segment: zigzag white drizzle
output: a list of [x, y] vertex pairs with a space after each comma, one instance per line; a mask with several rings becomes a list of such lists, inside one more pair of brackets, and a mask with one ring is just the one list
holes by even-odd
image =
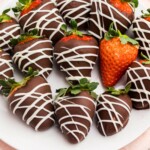
[[[65, 72], [69, 77], [65, 78], [68, 80], [80, 80], [82, 78], [88, 78], [86, 79], [90, 80], [90, 77], [88, 76], [83, 76], [83, 75], [80, 70], [86, 70], [93, 69], [93, 67], [95, 63], [95, 62], [92, 61], [86, 58], [86, 57], [90, 57], [90, 56], [94, 57], [98, 57], [98, 55], [97, 54], [89, 53], [87, 55], [86, 50], [87, 49], [98, 49], [98, 47], [97, 46], [86, 45], [82, 46], [78, 46], [71, 49], [72, 48], [62, 47], [59, 49], [63, 49], [66, 51], [59, 53], [54, 52], [55, 57], [57, 62], [59, 65], [61, 69], [61, 71]], [[89, 64], [87, 67], [83, 66], [82, 68], [82, 66], [78, 66], [78, 67], [72, 64], [72, 62], [85, 62]], [[79, 74], [79, 76], [74, 76], [68, 71], [71, 71], [74, 70], [78, 72]], [[68, 63], [71, 67], [69, 68], [64, 68], [61, 64], [61, 63], [65, 63], [64, 62]], [[85, 54], [81, 54], [77, 51], [81, 49], [85, 49]], [[69, 53], [73, 53], [75, 55], [66, 58], [65, 55], [71, 54]]]
[[[90, 2], [87, 2], [87, 0], [61, 0], [61, 1], [57, 2], [57, 7], [60, 8], [59, 10], [65, 21], [67, 19], [67, 20], [71, 20], [72, 19], [76, 20], [79, 19], [80, 20], [80, 22], [78, 22], [78, 26], [81, 26], [88, 22], [89, 18], [85, 18], [85, 16], [87, 16], [88, 13], [90, 12], [90, 6], [91, 6], [91, 3]], [[74, 8], [68, 8], [68, 9], [65, 8], [67, 5], [69, 5], [70, 3], [79, 3], [81, 5], [77, 7], [74, 7]], [[82, 10], [82, 12], [79, 14], [79, 13], [77, 13], [79, 11], [80, 12], [80, 10]], [[72, 16], [76, 13], [76, 16], [75, 17]], [[66, 9], [64, 10], [64, 8]], [[83, 11], [83, 10], [85, 10]]]
[[[135, 23], [133, 30], [137, 35], [139, 37], [136, 37], [136, 40], [142, 43], [140, 46], [140, 50], [144, 51], [149, 58], [150, 58], [150, 37], [148, 38], [147, 39], [146, 34], [149, 34], [150, 36], [150, 22], [143, 18], [138, 18], [134, 20], [133, 23], [134, 25]], [[141, 28], [140, 23], [145, 24], [145, 26], [149, 27], [147, 28], [149, 29], [145, 29]]]
[[[52, 68], [48, 67], [50, 68], [43, 68], [41, 63], [38, 62], [43, 59], [47, 59], [51, 62], [49, 63], [53, 63], [52, 58], [54, 56], [50, 56], [46, 54], [46, 51], [53, 51], [53, 49], [49, 47], [50, 48], [38, 48], [38, 44], [42, 44], [43, 42], [43, 44], [47, 43], [51, 44], [49, 40], [40, 40], [42, 41], [37, 41], [33, 44], [25, 49], [22, 49], [22, 51], [20, 51], [14, 54], [14, 57], [13, 55], [12, 60], [15, 62], [13, 63], [17, 63], [19, 69], [23, 72], [27, 72], [29, 66], [33, 65], [34, 64], [38, 69], [39, 67], [38, 71], [39, 69], [39, 74], [46, 78], [47, 77], [43, 74], [45, 74], [46, 72], [47, 76], [49, 75], [52, 69]], [[22, 63], [24, 60], [28, 60], [28, 62], [22, 67], [21, 68]], [[32, 55], [36, 55], [34, 54], [39, 54], [41, 55], [37, 57], [33, 59], [34, 58], [31, 58]]]
[[[122, 107], [122, 109], [124, 109], [128, 114], [129, 115], [130, 115], [131, 109], [126, 102], [125, 102], [119, 98], [113, 96], [109, 94], [101, 94], [103, 95], [99, 95], [101, 96], [97, 98], [99, 99], [97, 100], [102, 99], [101, 101], [98, 101], [97, 107], [97, 108], [100, 107], [97, 111], [96, 109], [96, 116], [98, 120], [98, 124], [102, 130], [102, 131], [105, 137], [106, 135], [107, 137], [107, 134], [105, 130], [105, 124], [109, 123], [113, 124], [114, 127], [117, 133], [118, 131], [119, 133], [120, 129], [119, 127], [124, 127], [123, 122], [120, 120], [124, 118], [124, 116], [117, 111], [115, 107], [118, 106], [118, 107]], [[109, 118], [109, 120], [102, 119], [99, 114], [101, 114], [104, 112], [102, 111], [106, 111], [109, 115], [110, 120]], [[107, 100], [109, 99], [107, 98], [111, 98], [118, 102], [116, 102]], [[116, 120], [113, 119], [115, 118]]]
[[[20, 35], [15, 35], [15, 32], [19, 30], [20, 30], [20, 28], [19, 24], [16, 24], [8, 26], [5, 28], [0, 30], [0, 36], [1, 34], [0, 39], [0, 47], [1, 49], [2, 47], [4, 51], [8, 51], [12, 49], [10, 45], [9, 46], [10, 39], [14, 38], [18, 38], [19, 36]], [[5, 48], [3, 48], [6, 44], [7, 47]], [[5, 39], [9, 38], [8, 39], [8, 40]]]
[[3, 76], [3, 79], [13, 78], [15, 77], [11, 77], [7, 75], [7, 72], [11, 71], [12, 73], [14, 69], [13, 70], [12, 64], [12, 60], [11, 59], [9, 60], [4, 59], [5, 55], [6, 57], [10, 55], [7, 53], [2, 53], [1, 57], [0, 58], [0, 67], [4, 65], [5, 65], [8, 67], [3, 70], [0, 69], [0, 76]]
[[[58, 105], [55, 111], [56, 116], [59, 112], [59, 111], [64, 110], [67, 115], [60, 118], [59, 118], [58, 122], [62, 131], [63, 134], [64, 130], [68, 132], [65, 134], [70, 134], [79, 142], [81, 141], [77, 135], [78, 134], [82, 135], [85, 138], [89, 130], [87, 126], [86, 125], [79, 122], [75, 121], [76, 118], [80, 118], [89, 122], [90, 126], [91, 126], [93, 121], [91, 120], [94, 119], [90, 117], [89, 112], [94, 110], [91, 110], [87, 107], [83, 105], [76, 104], [72, 99], [76, 100], [77, 99], [82, 99], [82, 101], [88, 101], [93, 105], [96, 107], [96, 105], [93, 99], [83, 96], [77, 96], [71, 97], [67, 96], [63, 97], [59, 97], [54, 103], [54, 107], [56, 105]], [[69, 108], [76, 109], [77, 114], [71, 114], [68, 109], [71, 109]], [[69, 125], [72, 125], [76, 127], [76, 129], [74, 130], [70, 130]], [[86, 129], [86, 133], [82, 132], [84, 131], [79, 130], [79, 127], [85, 128]], [[85, 114], [83, 115], [78, 114], [78, 111], [81, 111]], [[64, 120], [67, 119], [71, 119], [71, 121], [65, 121]], [[64, 123], [62, 123], [63, 121], [64, 121]]]
[[[61, 26], [64, 24], [62, 19], [59, 15], [58, 10], [57, 8], [53, 8], [52, 10], [44, 10], [44, 6], [45, 8], [46, 6], [54, 4], [52, 1], [48, 1], [50, 2], [47, 2], [40, 6], [38, 9], [32, 10], [28, 13], [24, 15], [19, 18], [19, 22], [24, 19], [27, 15], [31, 15], [30, 16], [24, 25], [23, 28], [24, 31], [27, 31], [27, 28], [31, 27], [30, 28], [28, 31], [33, 30], [35, 28], [39, 29], [39, 33], [40, 35], [44, 35], [44, 33], [42, 32], [47, 31], [49, 33], [49, 37], [48, 38], [52, 41], [53, 41], [53, 37], [59, 33], [63, 36], [64, 34], [61, 30]], [[39, 20], [34, 20], [33, 18], [39, 13], [47, 13], [40, 18], [37, 19]], [[52, 27], [48, 27], [49, 23], [50, 24], [54, 22], [57, 22], [58, 24], [58, 26]], [[48, 17], [52, 15], [56, 16], [50, 19]], [[44, 23], [43, 25], [43, 21], [47, 21]], [[34, 25], [33, 26], [33, 27], [30, 26]]]
[[[113, 20], [112, 21], [114, 24], [115, 29], [118, 29], [118, 25], [122, 26], [123, 28], [127, 30], [128, 28], [127, 26], [123, 24], [122, 20], [123, 19], [124, 20], [130, 24], [133, 23], [130, 20], [117, 9], [115, 7], [108, 3], [108, 0], [92, 0], [92, 4], [96, 9], [96, 11], [91, 11], [90, 15], [92, 16], [92, 15], [96, 16], [97, 20], [94, 20], [94, 19], [90, 17], [90, 24], [93, 24], [97, 27], [99, 31], [99, 33], [94, 33], [91, 29], [94, 27], [92, 26], [94, 25], [90, 26], [89, 33], [93, 35], [94, 36], [99, 39], [103, 38], [105, 32], [107, 32], [105, 26], [106, 22], [104, 22], [104, 18], [109, 20]], [[103, 12], [103, 6], [106, 6], [109, 10], [110, 16], [107, 14]], [[112, 11], [115, 11], [122, 19], [119, 20], [117, 20], [114, 16]], [[133, 9], [132, 6], [131, 8]]]
[[[139, 98], [133, 98], [131, 94], [131, 98], [133, 102], [141, 103], [141, 104], [144, 108], [144, 102], [147, 102], [150, 108], [150, 98], [149, 100], [150, 95], [150, 91], [148, 91], [149, 87], [145, 87], [144, 82], [143, 84], [143, 80], [145, 80], [145, 79], [149, 81], [150, 84], [150, 67], [143, 66], [140, 62], [136, 61], [133, 62], [135, 63], [139, 66], [135, 68], [129, 67], [129, 68], [127, 72], [127, 74], [130, 80], [127, 84], [131, 84], [130, 83], [134, 84], [135, 88], [134, 90], [131, 86], [131, 88], [130, 91], [136, 93], [141, 97]], [[145, 76], [144, 77], [140, 76], [138, 72], [140, 71], [140, 70], [144, 72], [145, 74]], [[134, 77], [130, 74], [132, 73], [137, 77]], [[142, 88], [139, 88], [138, 85], [139, 83]], [[142, 95], [143, 95], [144, 93], [145, 97], [144, 99]]]
[[[37, 118], [41, 120], [39, 122], [35, 127], [36, 132], [42, 124], [48, 119], [54, 122], [55, 122], [54, 117], [53, 119], [54, 112], [51, 111], [45, 108], [48, 104], [52, 104], [51, 93], [42, 93], [36, 92], [40, 89], [46, 86], [50, 86], [49, 85], [48, 83], [44, 83], [42, 84], [41, 84], [32, 89], [30, 92], [26, 93], [17, 93], [14, 95], [15, 99], [15, 100], [10, 103], [10, 107], [12, 110], [14, 114], [19, 110], [19, 111], [26, 109], [23, 115], [22, 116], [22, 120], [25, 121], [25, 118], [29, 111], [33, 109], [34, 108], [36, 108], [36, 110], [28, 119], [27, 117], [26, 124], [29, 125], [30, 125], [31, 121]], [[29, 98], [34, 99], [34, 102], [32, 104], [28, 105], [21, 105], [26, 102], [27, 99], [31, 99]], [[42, 110], [48, 113], [47, 114], [46, 116], [39, 116], [38, 113]], [[37, 106], [38, 103], [40, 102], [43, 101], [43, 104], [41, 106]], [[14, 105], [15, 103], [15, 107], [13, 109], [12, 105]]]

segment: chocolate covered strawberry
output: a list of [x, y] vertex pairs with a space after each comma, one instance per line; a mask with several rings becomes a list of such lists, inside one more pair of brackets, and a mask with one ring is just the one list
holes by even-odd
[[142, 54], [142, 55], [144, 58], [144, 60], [140, 61], [134, 61], [129, 68], [127, 72], [127, 84], [131, 84], [131, 88], [129, 92], [129, 97], [130, 95], [133, 105], [133, 107], [140, 110], [141, 109], [149, 109], [150, 107], [150, 96], [149, 98], [150, 92], [150, 59], [146, 56]]
[[96, 62], [98, 55], [98, 42], [92, 37], [87, 35], [83, 35], [80, 31], [77, 30], [77, 24], [75, 20], [71, 20], [70, 25], [71, 23], [72, 29], [71, 31], [67, 31], [67, 26], [62, 26], [66, 34], [67, 35], [63, 38], [55, 45], [54, 50], [54, 56], [58, 65], [59, 66], [61, 71], [65, 73], [66, 77], [67, 80], [72, 81], [79, 81], [80, 79], [85, 77], [86, 78], [90, 79], [91, 75], [91, 70], [92, 72], [93, 67]]
[[140, 52], [141, 52], [145, 55], [150, 58], [150, 35], [149, 37], [150, 33], [150, 9], [148, 9], [147, 12], [143, 12], [143, 15], [142, 16], [135, 19], [133, 23], [133, 29], [135, 36], [136, 40], [139, 42], [140, 46]]
[[41, 75], [45, 78], [47, 78], [50, 74], [52, 70], [53, 62], [53, 48], [51, 42], [46, 38], [39, 36], [38, 35], [38, 31], [35, 29], [27, 33], [23, 34], [17, 39], [13, 39], [11, 40], [11, 44], [14, 46], [13, 51], [14, 54], [12, 58], [13, 61], [22, 72], [25, 73], [28, 71], [28, 67], [32, 67], [34, 70], [38, 70], [39, 71], [39, 75]]
[[104, 93], [98, 97], [98, 101], [96, 111], [96, 113], [97, 127], [100, 133], [105, 136], [109, 136], [117, 133], [124, 128], [127, 124], [129, 120], [130, 115], [132, 108], [132, 103], [130, 97], [126, 94], [129, 92], [130, 86], [129, 84], [125, 89], [126, 90], [117, 90], [113, 88], [108, 88], [108, 90]]
[[14, 78], [13, 72], [14, 70], [12, 66], [12, 61], [10, 55], [6, 52], [4, 52], [1, 48], [0, 50], [0, 79], [4, 79], [4, 80], [9, 78], [13, 79], [11, 78]]
[[72, 19], [76, 20], [79, 29], [84, 29], [84, 30], [86, 29], [88, 24], [89, 16], [91, 5], [91, 0], [68, 0], [70, 1], [64, 0], [56, 0], [57, 4], [57, 8], [58, 7], [61, 14], [66, 22], [69, 23]]
[[54, 103], [56, 118], [58, 121], [58, 123], [63, 134], [65, 135], [69, 142], [74, 143], [74, 144], [77, 143], [81, 142], [87, 135], [89, 131], [92, 124], [93, 116], [94, 118], [96, 104], [94, 99], [95, 99], [96, 94], [92, 92], [97, 86], [98, 84], [94, 82], [90, 83], [86, 78], [82, 78], [84, 79], [81, 79], [78, 85], [72, 85], [68, 88], [62, 89], [60, 89], [56, 99]]
[[10, 39], [15, 38], [17, 38], [20, 34], [20, 27], [19, 25], [14, 18], [13, 18], [6, 14], [11, 10], [9, 9], [8, 9], [4, 11], [3, 12], [0, 16], [0, 48], [2, 48], [4, 52], [5, 51], [6, 51], [10, 53], [12, 48], [10, 44], [9, 45]]
[[100, 42], [100, 71], [102, 78], [103, 85], [107, 87], [114, 86], [122, 76], [131, 64], [137, 57], [138, 53], [138, 43], [136, 40], [132, 39], [126, 35], [122, 35], [119, 30], [114, 30], [113, 28], [113, 24], [111, 24], [111, 25], [108, 32], [105, 34], [105, 38]]
[[90, 14], [89, 29], [90, 34], [91, 34], [98, 39], [102, 39], [103, 38], [105, 33], [107, 32], [112, 21], [114, 22], [115, 29], [119, 29], [122, 33], [124, 33], [128, 30], [131, 25], [134, 18], [134, 8], [138, 6], [138, 0], [93, 0], [92, 2], [92, 6]]
[[58, 10], [54, 4], [52, 0], [19, 0], [19, 3], [18, 1], [15, 8], [13, 8], [15, 14], [18, 14], [19, 23], [21, 26], [24, 32], [27, 32], [32, 30], [35, 28], [36, 28], [41, 32], [39, 32], [41, 37], [42, 36], [44, 35], [52, 41], [54, 45], [59, 39], [61, 39], [63, 36], [63, 31], [62, 33], [61, 28], [62, 24], [64, 24], [62, 19], [60, 15], [59, 14]]
[[52, 103], [52, 98], [51, 89], [48, 83], [44, 78], [40, 76], [36, 76], [37, 72], [32, 70], [30, 67], [28, 71], [28, 76], [21, 81], [22, 82], [15, 82], [17, 81], [11, 79], [5, 80], [0, 80], [0, 85], [4, 87], [3, 88], [0, 93], [8, 97], [8, 103], [10, 108], [13, 113], [14, 114], [20, 118], [28, 125], [35, 129], [36, 131], [40, 130], [44, 130], [50, 128], [54, 123], [54, 111]]

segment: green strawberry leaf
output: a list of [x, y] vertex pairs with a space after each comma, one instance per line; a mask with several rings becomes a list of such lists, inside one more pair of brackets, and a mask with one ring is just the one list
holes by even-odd
[[95, 90], [99, 84], [97, 82], [93, 82], [88, 84], [88, 89], [91, 91]]
[[131, 38], [126, 35], [120, 34], [122, 33], [118, 30], [116, 30], [114, 29], [114, 25], [113, 21], [110, 25], [109, 29], [107, 33], [105, 33], [105, 40], [111, 40], [112, 38], [119, 37], [122, 44], [126, 44], [129, 43], [133, 45], [139, 45], [138, 41], [135, 40]]
[[139, 4], [138, 0], [131, 0], [131, 2], [128, 2], [135, 8], [137, 8]]
[[28, 76], [32, 77], [30, 76], [34, 76], [38, 75], [38, 72], [40, 71], [36, 71], [31, 68], [33, 67], [29, 67], [28, 70], [28, 72], [26, 74], [27, 78]]
[[65, 32], [67, 32], [67, 25], [65, 24], [64, 23], [61, 27], [61, 29]]
[[11, 9], [7, 9], [3, 11], [2, 14], [7, 14], [10, 10]]
[[120, 91], [112, 91], [111, 94], [115, 96], [119, 96], [121, 94]]
[[150, 8], [146, 10], [146, 11], [145, 13], [142, 9], [141, 13], [142, 11], [142, 17], [145, 18], [150, 17]]
[[147, 60], [143, 62], [142, 63], [142, 64], [147, 65], [149, 65], [150, 63], [150, 58], [145, 55], [141, 52], [141, 57], [145, 59], [143, 60]]
[[12, 8], [13, 11], [15, 15], [16, 16], [20, 15], [17, 13], [20, 13], [25, 7], [30, 5], [31, 4], [33, 0], [20, 0], [16, 3], [16, 7]]
[[2, 87], [1, 91], [0, 92], [2, 95], [7, 96], [16, 88], [18, 87], [25, 86], [28, 81], [32, 78], [36, 76], [38, 73], [37, 71], [33, 71], [33, 69], [29, 68], [28, 71], [28, 76], [23, 79], [22, 81], [18, 82], [17, 83], [14, 79], [10, 79], [2, 80], [0, 78], [0, 84]]
[[0, 23], [3, 22], [3, 18], [0, 18]]
[[81, 37], [83, 36], [83, 33], [80, 31], [76, 31], [76, 34]]
[[130, 44], [134, 45], [138, 45], [139, 44], [138, 41], [135, 40], [131, 38], [126, 35], [120, 35], [120, 39], [122, 44], [132, 43]]
[[5, 22], [12, 20], [12, 19], [9, 15], [5, 14], [1, 14], [3, 15], [0, 15], [0, 23]]
[[108, 87], [106, 91], [106, 92], [112, 94], [110, 95], [118, 96], [124, 94], [128, 94], [129, 90], [130, 92], [131, 84], [128, 85], [124, 88], [126, 89], [119, 89], [117, 90], [113, 87]]
[[91, 92], [91, 96], [95, 99], [97, 99], [98, 95], [94, 92]]
[[73, 95], [79, 95], [77, 94], [81, 93], [81, 89], [71, 89], [70, 93]]
[[70, 24], [72, 28], [72, 29], [77, 30], [77, 23], [73, 18], [71, 21], [70, 19]]
[[1, 79], [0, 80], [0, 85], [3, 86], [8, 86], [6, 81]]
[[70, 20], [70, 25], [72, 29], [68, 31], [67, 25], [63, 24], [61, 27], [61, 28], [64, 32], [66, 36], [75, 35], [79, 36], [80, 37], [84, 36], [83, 35], [83, 33], [82, 32], [77, 30], [77, 22], [74, 20]]
[[129, 85], [126, 85], [125, 89], [125, 93], [128, 93], [129, 92], [131, 88], [131, 84], [127, 84]]
[[29, 38], [29, 37], [33, 37], [31, 38], [36, 39], [43, 38], [43, 37], [38, 35], [38, 29], [34, 29], [30, 31], [20, 35], [19, 38], [15, 38], [10, 40], [10, 44], [13, 46], [15, 46], [21, 42]]
[[60, 89], [56, 91], [58, 93], [56, 97], [56, 99], [59, 97], [65, 96], [69, 94], [73, 95], [77, 95], [81, 93], [83, 91], [89, 91], [92, 97], [93, 94], [94, 98], [98, 96], [95, 95], [97, 94], [92, 92], [97, 88], [98, 84], [97, 82], [90, 82], [85, 78], [84, 78], [80, 80], [79, 83], [80, 84], [73, 85], [70, 83], [69, 82], [70, 86], [69, 88], [63, 88], [66, 90]]
[[82, 78], [79, 82], [79, 84], [83, 87], [90, 82], [88, 80], [87, 78]]
[[135, 8], [137, 8], [139, 4], [138, 0], [120, 0], [123, 2], [127, 2], [133, 6]]
[[66, 95], [68, 89], [67, 88], [63, 88], [61, 89], [60, 89], [56, 91], [58, 94], [55, 98], [56, 100], [58, 97], [62, 97]]

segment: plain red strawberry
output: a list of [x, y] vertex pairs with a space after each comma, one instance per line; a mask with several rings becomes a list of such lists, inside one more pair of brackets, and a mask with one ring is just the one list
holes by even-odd
[[[105, 35], [105, 39], [102, 40], [100, 44], [100, 70], [102, 78], [102, 83], [103, 81], [104, 86], [108, 87], [110, 86], [114, 86], [122, 76], [128, 68], [133, 61], [137, 58], [138, 52], [138, 42], [130, 38], [126, 35], [122, 35], [119, 31], [115, 31], [113, 28], [113, 25], [111, 25], [109, 30]], [[112, 34], [113, 32], [113, 36]]]

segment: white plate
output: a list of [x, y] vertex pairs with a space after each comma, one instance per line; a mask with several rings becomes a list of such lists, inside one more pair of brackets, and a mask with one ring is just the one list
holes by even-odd
[[[100, 135], [94, 123], [86, 139], [82, 142], [80, 144], [74, 145], [69, 144], [67, 140], [63, 136], [57, 127], [53, 126], [52, 128], [47, 131], [41, 132], [34, 132], [31, 128], [27, 126], [9, 111], [7, 104], [7, 100], [0, 96], [0, 138], [7, 142], [16, 148], [20, 150], [47, 150], [55, 148], [57, 150], [92, 150], [93, 148], [105, 150], [115, 150], [127, 144], [133, 140], [143, 132], [150, 126], [150, 110], [145, 110], [141, 111], [133, 110], [131, 114], [130, 120], [126, 128], [117, 134], [113, 136], [108, 137], [104, 137]], [[54, 95], [56, 89], [61, 88], [67, 85], [65, 81], [64, 76], [58, 71], [55, 66], [54, 69], [48, 80], [52, 87], [53, 95]], [[5, 9], [15, 4], [16, 0], [0, 0], [0, 7], [1, 5], [0, 12], [1, 12]], [[136, 16], [140, 15], [140, 11], [143, 7], [147, 8], [150, 7], [150, 0], [140, 0], [140, 5], [136, 12]], [[99, 75], [97, 66], [92, 73], [93, 81], [97, 81], [100, 82]], [[100, 95], [103, 91], [101, 83], [96, 91]], [[125, 84], [125, 77], [123, 77], [117, 87], [119, 87]], [[21, 75], [16, 70], [16, 79], [20, 79]]]

